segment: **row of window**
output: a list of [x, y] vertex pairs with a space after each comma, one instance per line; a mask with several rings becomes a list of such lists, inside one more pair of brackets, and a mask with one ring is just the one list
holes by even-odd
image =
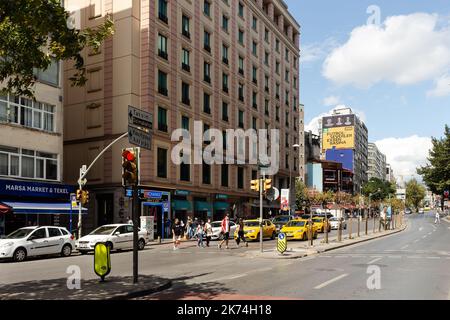
[[6, 122], [18, 124], [27, 127], [50, 132], [55, 132], [55, 128], [54, 124], [55, 118], [55, 106], [25, 98], [11, 95], [0, 95], [0, 122]]
[[58, 156], [55, 154], [46, 153], [32, 150], [22, 149], [12, 147], [0, 146], [0, 175], [2, 176], [19, 177], [33, 179], [58, 180], [58, 171], [59, 165]]
[[[157, 174], [158, 178], [167, 179], [168, 177], [168, 168], [167, 164], [168, 156], [168, 150], [164, 148], [157, 148]], [[180, 181], [189, 182], [191, 181], [191, 165], [182, 163], [180, 167], [179, 177]], [[202, 166], [202, 183], [207, 185], [211, 185], [211, 165], [204, 163]], [[220, 165], [221, 169], [221, 187], [229, 187], [229, 165], [227, 164]], [[245, 168], [241, 167], [237, 167], [237, 189], [244, 189]], [[289, 169], [289, 157], [290, 156], [286, 155], [286, 169]], [[254, 170], [252, 170], [252, 179], [256, 179], [257, 172]], [[297, 157], [294, 160], [294, 171], [297, 171]]]

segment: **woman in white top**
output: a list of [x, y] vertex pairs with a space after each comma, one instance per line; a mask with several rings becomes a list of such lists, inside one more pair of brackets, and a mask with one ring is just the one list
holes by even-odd
[[205, 225], [206, 240], [206, 244], [208, 248], [210, 243], [213, 232], [212, 231], [211, 219], [208, 219]]

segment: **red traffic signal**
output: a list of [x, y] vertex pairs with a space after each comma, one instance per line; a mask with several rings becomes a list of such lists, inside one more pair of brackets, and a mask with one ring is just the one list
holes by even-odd
[[138, 183], [138, 158], [136, 149], [124, 149], [122, 152], [122, 185], [125, 186], [130, 184], [134, 185]]
[[122, 153], [122, 156], [125, 160], [133, 162], [136, 160], [136, 156], [135, 155], [132, 151], [128, 150], [124, 150]]

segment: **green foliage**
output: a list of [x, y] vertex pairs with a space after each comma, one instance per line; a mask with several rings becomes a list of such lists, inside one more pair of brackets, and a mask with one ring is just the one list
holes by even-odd
[[308, 200], [308, 194], [306, 185], [301, 181], [300, 180], [296, 180], [296, 207], [298, 208], [302, 208], [303, 206], [303, 202]]
[[441, 139], [432, 138], [432, 148], [429, 152], [429, 156], [428, 158], [429, 164], [416, 170], [418, 174], [422, 175], [424, 182], [431, 191], [436, 194], [443, 195], [445, 190], [450, 190], [450, 129], [447, 124], [445, 127], [444, 137]]
[[[389, 198], [389, 194], [391, 197], [395, 196], [396, 190], [396, 186], [388, 181], [383, 181], [377, 178], [372, 178], [363, 186], [362, 191], [365, 196], [370, 196], [368, 195], [372, 193], [371, 200], [383, 200]], [[380, 190], [380, 192], [377, 191]]]
[[61, 60], [73, 60], [77, 72], [71, 79], [72, 85], [83, 86], [86, 82], [84, 63], [81, 53], [84, 48], [89, 48], [94, 52], [98, 51], [103, 41], [114, 33], [114, 24], [110, 16], [107, 16], [105, 22], [96, 29], [89, 28], [81, 31], [69, 28], [67, 22], [70, 14], [61, 5], [61, 0], [1, 0], [0, 5], [0, 58], [0, 82], [6, 82], [6, 91], [16, 95], [35, 96], [32, 88], [36, 80], [34, 70], [45, 70], [50, 66], [52, 59]]
[[425, 197], [426, 193], [426, 189], [421, 185], [414, 178], [406, 183], [406, 204], [411, 207], [418, 209], [421, 202]]

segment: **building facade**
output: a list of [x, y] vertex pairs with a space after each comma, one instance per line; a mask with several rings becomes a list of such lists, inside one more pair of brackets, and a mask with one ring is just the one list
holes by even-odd
[[391, 183], [395, 183], [396, 185], [396, 179], [391, 165], [390, 164], [386, 164], [386, 181], [390, 181]]
[[359, 193], [361, 188], [368, 180], [368, 131], [363, 121], [349, 108], [344, 108], [340, 109], [334, 109], [332, 116], [323, 117], [321, 125], [322, 139], [322, 154], [325, 154], [325, 160], [339, 162], [343, 164], [343, 168], [353, 173], [352, 181], [353, 193]]
[[386, 179], [386, 156], [380, 152], [375, 143], [369, 143], [368, 148], [368, 179], [375, 178], [385, 181]]
[[[142, 150], [140, 163], [141, 215], [153, 215], [158, 233], [166, 217], [186, 219], [187, 215], [202, 218], [221, 219], [226, 210], [233, 215], [252, 216], [258, 212], [257, 194], [250, 191], [250, 180], [258, 177], [258, 167], [249, 165], [198, 165], [190, 164], [174, 165], [171, 160], [172, 149], [178, 142], [171, 141], [171, 133], [179, 127], [193, 132], [196, 121], [201, 121], [203, 130], [214, 128], [224, 131], [228, 129], [278, 129], [280, 133], [280, 171], [273, 178], [273, 186], [287, 188], [291, 177], [299, 177], [302, 161], [293, 145], [299, 143], [300, 124], [299, 89], [299, 26], [282, 0], [225, 0], [221, 1], [157, 0], [144, 1], [128, 0], [71, 0], [68, 5], [80, 7], [81, 27], [94, 27], [104, 21], [105, 15], [110, 12], [115, 22], [115, 35], [105, 43], [99, 54], [84, 53], [89, 81], [86, 88], [75, 88], [65, 84], [65, 118], [64, 149], [67, 181], [75, 182], [81, 165], [90, 163], [101, 150], [115, 138], [127, 131], [127, 109], [129, 104], [154, 114], [152, 150]], [[90, 212], [84, 224], [88, 230], [101, 224], [124, 221], [131, 215], [131, 202], [121, 185], [121, 149], [130, 146], [126, 138], [106, 152], [87, 176], [87, 188], [91, 193]], [[265, 213], [277, 210], [277, 203], [265, 203]], [[72, 65], [66, 63], [64, 71], [66, 80], [73, 72]]]
[[55, 62], [45, 71], [36, 72], [37, 81], [34, 88], [35, 100], [4, 93], [0, 95], [0, 134], [2, 138], [0, 144], [0, 236], [13, 231], [18, 228], [30, 225], [60, 225], [69, 228], [70, 193], [74, 191], [74, 187], [62, 184], [63, 178], [63, 122], [62, 93], [60, 70], [60, 63]]

